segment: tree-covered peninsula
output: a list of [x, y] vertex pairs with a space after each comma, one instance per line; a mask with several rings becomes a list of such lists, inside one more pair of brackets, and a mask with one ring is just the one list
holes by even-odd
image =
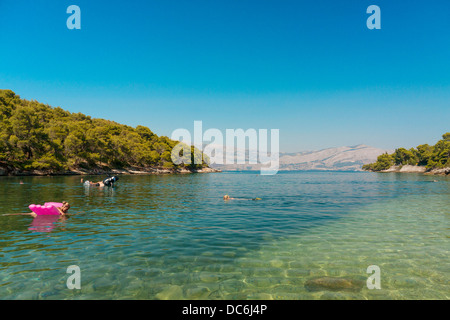
[[396, 149], [394, 153], [388, 155], [387, 153], [380, 155], [375, 163], [367, 164], [362, 167], [363, 170], [374, 171], [396, 171], [400, 170], [402, 166], [415, 166], [424, 168], [424, 171], [432, 171], [440, 173], [449, 174], [450, 172], [450, 132], [444, 134], [441, 139], [433, 146], [426, 144], [420, 145], [415, 148], [408, 149], [400, 148]]
[[[158, 171], [164, 172], [191, 171], [200, 170], [207, 167], [205, 162], [197, 161], [200, 165], [175, 165], [171, 159], [171, 150], [178, 142], [163, 136], [159, 137], [148, 128], [143, 126], [132, 127], [103, 119], [96, 119], [80, 113], [73, 113], [66, 111], [59, 107], [54, 107], [34, 101], [23, 100], [11, 90], [0, 90], [0, 171], [4, 174], [18, 174], [38, 172], [45, 174], [55, 174], [81, 172], [89, 173], [104, 172], [115, 169], [133, 168], [147, 172]], [[202, 157], [202, 152], [191, 147], [191, 158]]]

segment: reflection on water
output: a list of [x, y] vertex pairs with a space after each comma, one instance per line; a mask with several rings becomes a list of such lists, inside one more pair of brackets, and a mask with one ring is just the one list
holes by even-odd
[[59, 220], [59, 216], [53, 215], [46, 215], [42, 216], [38, 216], [34, 218], [29, 228], [29, 230], [37, 232], [50, 232], [55, 228], [54, 224]]
[[[64, 220], [57, 217], [0, 216], [0, 299], [282, 299], [382, 299], [448, 298], [447, 262], [449, 178], [409, 174], [333, 173], [327, 172], [291, 172], [264, 177], [254, 173], [229, 173], [159, 176], [123, 176], [114, 188], [85, 187], [78, 177], [4, 177], [0, 179], [0, 210], [4, 213], [24, 212], [30, 203], [69, 201], [71, 217]], [[383, 289], [375, 291], [364, 288], [356, 292], [333, 290], [307, 290], [307, 281], [320, 277], [346, 277], [352, 281], [360, 281], [370, 264], [378, 264], [382, 271]], [[66, 288], [66, 268], [71, 265], [79, 265], [82, 273], [82, 289], [73, 291]], [[246, 198], [260, 197], [262, 201], [222, 201], [223, 194]]]
[[33, 218], [32, 217], [32, 221], [29, 226], [28, 230], [35, 232], [52, 232], [56, 227], [56, 229], [65, 230], [64, 226], [66, 221], [69, 217], [67, 214], [67, 216], [49, 215], [39, 215]]

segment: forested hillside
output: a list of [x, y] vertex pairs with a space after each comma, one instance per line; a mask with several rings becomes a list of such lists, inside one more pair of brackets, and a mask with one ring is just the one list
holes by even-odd
[[378, 171], [386, 170], [395, 165], [399, 166], [404, 165], [413, 165], [424, 166], [428, 169], [445, 168], [450, 166], [450, 133], [445, 133], [439, 141], [433, 146], [426, 144], [420, 145], [416, 148], [407, 149], [403, 148], [396, 149], [393, 154], [387, 154], [387, 153], [380, 155], [375, 163], [368, 164], [361, 167], [365, 170]]
[[[57, 171], [81, 168], [87, 169], [96, 168], [120, 168], [132, 166], [141, 167], [149, 167], [176, 168], [171, 159], [171, 150], [179, 142], [172, 140], [165, 136], [159, 137], [148, 128], [143, 126], [132, 127], [103, 119], [95, 119], [80, 113], [73, 113], [66, 111], [59, 107], [53, 107], [34, 101], [23, 100], [11, 90], [0, 90], [0, 165], [12, 167], [21, 170], [44, 170]], [[201, 152], [192, 148], [192, 157], [201, 157]], [[191, 165], [189, 169], [198, 169], [203, 165]]]

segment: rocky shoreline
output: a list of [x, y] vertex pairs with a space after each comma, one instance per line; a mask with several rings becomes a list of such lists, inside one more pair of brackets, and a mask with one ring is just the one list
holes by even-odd
[[442, 176], [450, 175], [450, 167], [443, 168], [429, 169], [428, 169], [424, 166], [402, 165], [404, 166], [392, 166], [388, 169], [379, 171], [378, 172], [386, 173], [390, 172], [405, 173], [422, 173], [428, 175], [444, 175]]
[[221, 172], [221, 170], [210, 168], [208, 167], [200, 169], [194, 169], [192, 170], [184, 168], [179, 168], [175, 169], [159, 167], [150, 167], [146, 168], [136, 167], [131, 167], [119, 169], [102, 168], [88, 169], [80, 168], [62, 171], [46, 170], [20, 170], [16, 168], [8, 167], [0, 167], [0, 176], [55, 176], [78, 175], [150, 175], [173, 174], [209, 173], [216, 172]]

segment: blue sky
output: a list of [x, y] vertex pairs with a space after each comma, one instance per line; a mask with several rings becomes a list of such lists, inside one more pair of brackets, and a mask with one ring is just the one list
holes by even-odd
[[[387, 149], [416, 146], [423, 143], [434, 144], [443, 133], [450, 131], [450, 1], [357, 0], [353, 1], [274, 1], [254, 0], [124, 1], [46, 0], [24, 1], [0, 0], [0, 88], [12, 89], [23, 98], [36, 100], [74, 112], [80, 112], [134, 126], [140, 124], [148, 126], [158, 135], [169, 135], [177, 128], [193, 129], [193, 120], [203, 120], [203, 128], [255, 128], [280, 129], [280, 151], [291, 152], [347, 145], [366, 144]], [[67, 30], [67, 7], [73, 3], [81, 8], [81, 30]], [[381, 30], [368, 30], [366, 8], [373, 3], [381, 8]]]

